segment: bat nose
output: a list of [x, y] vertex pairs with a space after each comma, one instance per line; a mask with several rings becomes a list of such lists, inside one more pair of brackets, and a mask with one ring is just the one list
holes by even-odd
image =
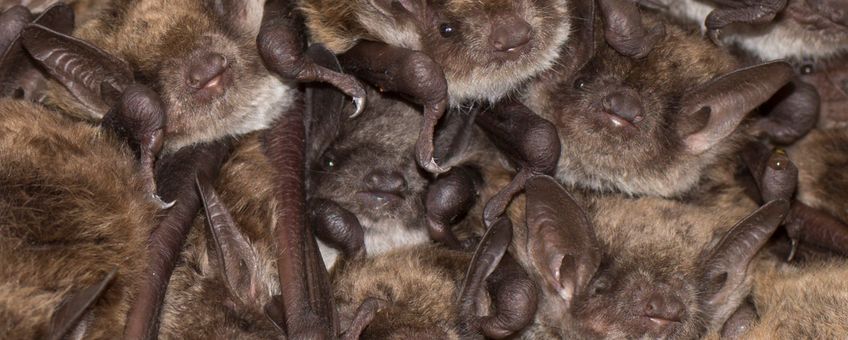
[[205, 89], [214, 89], [223, 87], [222, 76], [229, 66], [227, 58], [220, 54], [216, 53], [208, 53], [197, 58], [193, 61], [189, 69], [186, 80], [189, 86], [198, 90]]
[[680, 322], [682, 318], [685, 309], [684, 305], [680, 299], [671, 295], [665, 295], [658, 293], [653, 293], [648, 299], [644, 307], [644, 315], [652, 319], [652, 321], [664, 326], [672, 322]]
[[493, 21], [490, 42], [493, 48], [498, 51], [505, 52], [509, 52], [525, 45], [531, 40], [532, 32], [532, 28], [525, 20], [513, 15], [502, 17]]
[[603, 107], [606, 112], [615, 115], [624, 119], [631, 123], [639, 123], [643, 118], [643, 110], [641, 102], [634, 94], [619, 91], [608, 95], [603, 100]]
[[403, 199], [403, 192], [406, 188], [407, 183], [403, 175], [397, 171], [375, 170], [367, 174], [363, 179], [366, 190], [361, 191], [356, 194], [357, 200], [365, 207], [372, 210], [378, 210], [398, 205]]
[[405, 190], [407, 184], [405, 178], [401, 173], [396, 171], [374, 170], [367, 174], [363, 179], [366, 188], [372, 191], [377, 191], [399, 195]]

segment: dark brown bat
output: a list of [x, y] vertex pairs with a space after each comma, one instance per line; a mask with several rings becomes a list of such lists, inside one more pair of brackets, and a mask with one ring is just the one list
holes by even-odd
[[[69, 114], [88, 119], [100, 119], [111, 107], [107, 92], [121, 92], [135, 80], [159, 92], [168, 111], [166, 150], [172, 151], [193, 143], [215, 140], [227, 135], [240, 134], [267, 127], [278, 113], [278, 108], [291, 101], [289, 86], [282, 83], [265, 69], [251, 41], [258, 34], [261, 6], [256, 2], [221, 3], [230, 13], [200, 1], [163, 1], [149, 0], [128, 3], [114, 0], [106, 11], [121, 14], [113, 17], [106, 16], [90, 21], [75, 31], [76, 39], [31, 28], [33, 39], [24, 39], [24, 46], [67, 91], [54, 86], [49, 103], [63, 109]], [[70, 61], [79, 66], [65, 70]]]
[[72, 333], [74, 338], [119, 338], [125, 322], [126, 312], [138, 280], [145, 273], [146, 243], [153, 228], [156, 209], [142, 194], [143, 180], [137, 173], [131, 151], [116, 138], [87, 123], [75, 121], [27, 101], [2, 99], [0, 103], [0, 129], [7, 132], [0, 137], [0, 158], [4, 168], [0, 177], [0, 279], [0, 313], [4, 321], [0, 323], [0, 333], [13, 338], [50, 338]]
[[[528, 180], [526, 188], [526, 210], [513, 212], [513, 217], [524, 216], [526, 223], [515, 228], [514, 252], [541, 287], [539, 310], [533, 325], [524, 333], [528, 337], [693, 338], [720, 327], [749, 292], [751, 281], [748, 268], [750, 262], [787, 214], [790, 205], [784, 200], [772, 201], [742, 219], [730, 228], [715, 219], [715, 211], [701, 207], [686, 207], [679, 203], [666, 200], [665, 206], [675, 207], [674, 214], [656, 214], [648, 210], [638, 210], [644, 214], [633, 214], [631, 208], [616, 210], [624, 202], [621, 198], [608, 201], [592, 199], [590, 215], [551, 177], [537, 176]], [[710, 228], [691, 224], [710, 214], [714, 217]], [[686, 213], [703, 209], [701, 213], [691, 216]]]
[[[480, 181], [476, 161], [493, 150], [488, 150], [479, 132], [474, 130], [473, 115], [466, 117], [466, 113], [459, 110], [450, 112], [439, 127], [436, 142], [440, 147], [437, 154], [444, 163], [457, 166], [432, 181], [416, 167], [414, 159], [417, 126], [413, 122], [419, 111], [405, 102], [370, 92], [371, 103], [360, 118], [344, 123], [324, 149], [319, 151], [310, 165], [310, 199], [331, 200], [354, 215], [364, 231], [365, 247], [369, 253], [377, 254], [398, 246], [426, 242], [427, 236], [455, 247], [460, 247], [460, 242], [451, 230], [475, 204]], [[325, 255], [325, 261], [329, 267], [335, 260]], [[328, 250], [322, 247], [322, 253]]]
[[434, 158], [433, 135], [436, 124], [448, 105], [456, 107], [468, 100], [482, 100], [494, 102], [537, 73], [551, 66], [561, 44], [567, 39], [569, 24], [567, 20], [565, 1], [497, 1], [484, 3], [469, 1], [438, 2], [415, 0], [393, 1], [352, 1], [338, 2], [318, 0], [276, 1], [279, 14], [267, 20], [283, 21], [302, 14], [313, 41], [324, 44], [334, 53], [341, 54], [340, 59], [346, 70], [381, 89], [411, 96], [424, 107], [424, 121], [418, 141], [416, 159], [429, 172], [444, 172], [446, 168], [439, 166]]
[[[121, 13], [95, 18], [76, 30], [74, 38], [34, 23], [24, 30], [21, 40], [28, 53], [54, 80], [46, 94], [46, 103], [70, 115], [90, 120], [101, 119], [120, 105], [121, 94], [135, 83], [149, 87], [159, 94], [164, 111], [159, 115], [139, 114], [132, 119], [138, 122], [124, 127], [129, 135], [140, 136], [141, 155], [156, 156], [159, 147], [167, 154], [186, 146], [266, 128], [285, 106], [291, 104], [293, 88], [266, 70], [255, 47], [262, 11], [261, 2], [222, 2], [215, 4], [199, 1], [164, 1], [150, 0], [131, 2], [115, 0], [108, 3], [105, 13]], [[153, 159], [147, 159], [142, 162], [150, 173]], [[117, 112], [131, 117], [134, 113]], [[152, 131], [147, 128], [152, 126], [160, 127]]]
[[[370, 254], [377, 254], [396, 247], [426, 242], [428, 236], [456, 248], [462, 247], [451, 228], [463, 219], [475, 203], [480, 182], [476, 162], [485, 158], [484, 154], [492, 152], [473, 125], [477, 110], [451, 110], [438, 126], [435, 143], [439, 147], [435, 153], [443, 163], [458, 166], [432, 181], [416, 167], [414, 159], [417, 126], [414, 122], [420, 111], [406, 102], [369, 89], [370, 105], [358, 119], [346, 121], [344, 117], [356, 108], [349, 106], [345, 107], [342, 93], [328, 87], [310, 89], [307, 98], [310, 117], [308, 136], [310, 146], [306, 156], [309, 173], [307, 183], [310, 206], [309, 220], [321, 240], [330, 243], [339, 243], [331, 239], [363, 239], [355, 248], [360, 250], [345, 249], [348, 253], [367, 249]], [[321, 248], [325, 263], [330, 268], [335, 261], [336, 251], [327, 247]], [[341, 69], [337, 62], [327, 59], [327, 68], [334, 70]]]
[[[602, 191], [617, 191], [633, 195], [681, 196], [700, 182], [705, 171], [735, 150], [736, 141], [743, 137], [737, 128], [751, 111], [767, 100], [792, 78], [792, 68], [784, 62], [773, 62], [740, 69], [736, 60], [704, 39], [686, 33], [678, 26], [666, 25], [666, 33], [645, 58], [635, 59], [622, 56], [601, 40], [588, 19], [571, 41], [572, 45], [562, 55], [562, 66], [547, 74], [529, 90], [526, 102], [531, 109], [556, 125], [562, 147], [556, 176], [565, 183]], [[645, 16], [646, 22], [656, 22], [657, 17]]]

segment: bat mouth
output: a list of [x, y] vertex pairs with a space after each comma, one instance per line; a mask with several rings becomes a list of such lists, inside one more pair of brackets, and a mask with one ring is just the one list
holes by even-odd
[[232, 78], [227, 69], [225, 71], [211, 78], [197, 88], [194, 94], [200, 101], [208, 101], [223, 96], [232, 82]]
[[491, 52], [493, 56], [494, 61], [503, 63], [519, 61], [526, 55], [530, 54], [533, 50], [533, 43], [531, 42], [526, 44], [516, 47], [501, 51], [493, 49]]
[[595, 121], [606, 129], [616, 133], [629, 132], [635, 133], [640, 128], [636, 125], [643, 120], [640, 116], [632, 121], [620, 116], [602, 109], [599, 110], [596, 110], [596, 114], [593, 117]]
[[660, 327], [664, 328], [672, 326], [676, 324], [680, 324], [682, 320], [676, 319], [667, 319], [660, 317], [652, 316], [648, 316], [646, 315], [642, 317], [645, 318], [652, 323]]
[[365, 207], [374, 210], [382, 210], [397, 206], [403, 201], [403, 197], [397, 193], [382, 191], [360, 191], [356, 193], [356, 200]]

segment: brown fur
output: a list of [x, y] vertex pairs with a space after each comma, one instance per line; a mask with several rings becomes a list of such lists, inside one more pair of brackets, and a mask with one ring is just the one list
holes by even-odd
[[75, 122], [37, 106], [20, 101], [0, 100], [0, 163], [4, 164], [0, 182], [0, 253], [3, 263], [0, 267], [2, 280], [3, 320], [22, 320], [4, 324], [3, 334], [21, 334], [23, 338], [44, 335], [46, 321], [59, 301], [70, 291], [100, 282], [113, 267], [118, 269], [118, 276], [91, 311], [93, 316], [85, 334], [86, 338], [114, 338], [120, 336], [134, 281], [142, 272], [146, 241], [152, 227], [155, 208], [143, 195], [133, 155], [116, 139], [85, 123]]
[[[848, 332], [848, 290], [844, 279], [848, 273], [848, 263], [843, 259], [832, 259], [825, 261], [801, 264], [784, 263], [783, 259], [770, 256], [761, 256], [755, 268], [755, 279], [751, 295], [759, 317], [743, 335], [747, 339], [831, 339], [844, 337]], [[718, 339], [718, 334], [710, 334], [707, 339]]]
[[[542, 80], [531, 87], [527, 99], [528, 106], [556, 125], [563, 145], [556, 176], [564, 183], [601, 191], [618, 191], [635, 195], [679, 196], [691, 190], [703, 177], [705, 170], [735, 150], [739, 136], [731, 136], [705, 152], [697, 155], [687, 153], [683, 133], [692, 122], [680, 110], [680, 101], [685, 94], [713, 79], [739, 67], [738, 62], [726, 52], [714, 46], [707, 40], [677, 26], [666, 24], [666, 33], [645, 59], [631, 59], [619, 54], [601, 39], [600, 31], [596, 27], [595, 56], [578, 73], [567, 67], [579, 50], [570, 50], [562, 54], [562, 66], [545, 75]], [[636, 91], [635, 97], [642, 100], [644, 118], [636, 128], [630, 126], [612, 129], [599, 106], [603, 97], [620, 89]], [[645, 15], [646, 25], [655, 25], [658, 18]], [[578, 82], [584, 84], [581, 90], [574, 87]]]
[[[227, 135], [237, 135], [265, 128], [291, 101], [291, 88], [266, 71], [258, 54], [255, 40], [258, 33], [259, 18], [246, 17], [243, 22], [226, 22], [201, 0], [112, 0], [100, 15], [79, 28], [73, 34], [127, 62], [135, 74], [136, 80], [156, 90], [162, 97], [168, 112], [165, 151], [172, 151], [190, 144], [218, 139]], [[224, 94], [210, 98], [199, 95], [185, 81], [189, 67], [210, 52], [219, 53], [227, 59], [229, 66], [223, 79]], [[99, 119], [105, 114], [80, 103], [58, 83], [52, 83], [48, 102], [71, 115], [87, 119]]]
[[[421, 14], [414, 18], [410, 15], [393, 14], [379, 7], [374, 0], [300, 0], [300, 7], [305, 16], [312, 40], [326, 45], [335, 53], [343, 53], [361, 40], [381, 41], [391, 45], [422, 51], [436, 61], [443, 69], [448, 82], [448, 90], [452, 104], [459, 104], [466, 100], [488, 100], [493, 102], [507, 94], [528, 79], [551, 66], [562, 44], [569, 35], [568, 9], [564, 0], [520, 1], [494, 0], [482, 1], [455, 0], [449, 1], [415, 0], [411, 1], [426, 7]], [[488, 40], [491, 22], [499, 20], [494, 17], [498, 13], [515, 13], [533, 27], [533, 45], [529, 52], [513, 59], [499, 57], [490, 49]], [[441, 37], [438, 30], [441, 23], [453, 23], [459, 32], [450, 38]]]
[[814, 130], [787, 150], [792, 160], [799, 169], [799, 179], [796, 197], [800, 201], [812, 207], [824, 210], [844, 222], [848, 222], [848, 177], [843, 170], [848, 166], [848, 128], [827, 130]]
[[[421, 246], [412, 248], [398, 249], [378, 256], [347, 263], [333, 271], [334, 298], [342, 315], [350, 315], [366, 298], [378, 298], [386, 304], [378, 312], [375, 318], [362, 335], [361, 339], [397, 339], [422, 338], [459, 339], [460, 333], [457, 327], [458, 319], [456, 302], [466, 269], [471, 258], [470, 254], [445, 249], [433, 246]], [[342, 323], [351, 321], [342, 319]]]

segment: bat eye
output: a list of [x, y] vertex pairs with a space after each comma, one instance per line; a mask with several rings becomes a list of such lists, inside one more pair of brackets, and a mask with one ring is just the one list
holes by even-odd
[[335, 170], [338, 165], [338, 161], [337, 159], [333, 154], [329, 153], [325, 153], [322, 157], [320, 164], [320, 167], [325, 171], [331, 171]]
[[579, 90], [583, 90], [588, 82], [586, 78], [580, 77], [576, 79], [573, 85], [574, 89]]
[[802, 75], [806, 75], [810, 74], [814, 72], [814, 68], [812, 64], [805, 64], [800, 67], [800, 72]]
[[441, 36], [445, 38], [448, 38], [453, 36], [456, 34], [457, 30], [453, 24], [447, 23], [443, 23], [439, 25], [439, 31]]

